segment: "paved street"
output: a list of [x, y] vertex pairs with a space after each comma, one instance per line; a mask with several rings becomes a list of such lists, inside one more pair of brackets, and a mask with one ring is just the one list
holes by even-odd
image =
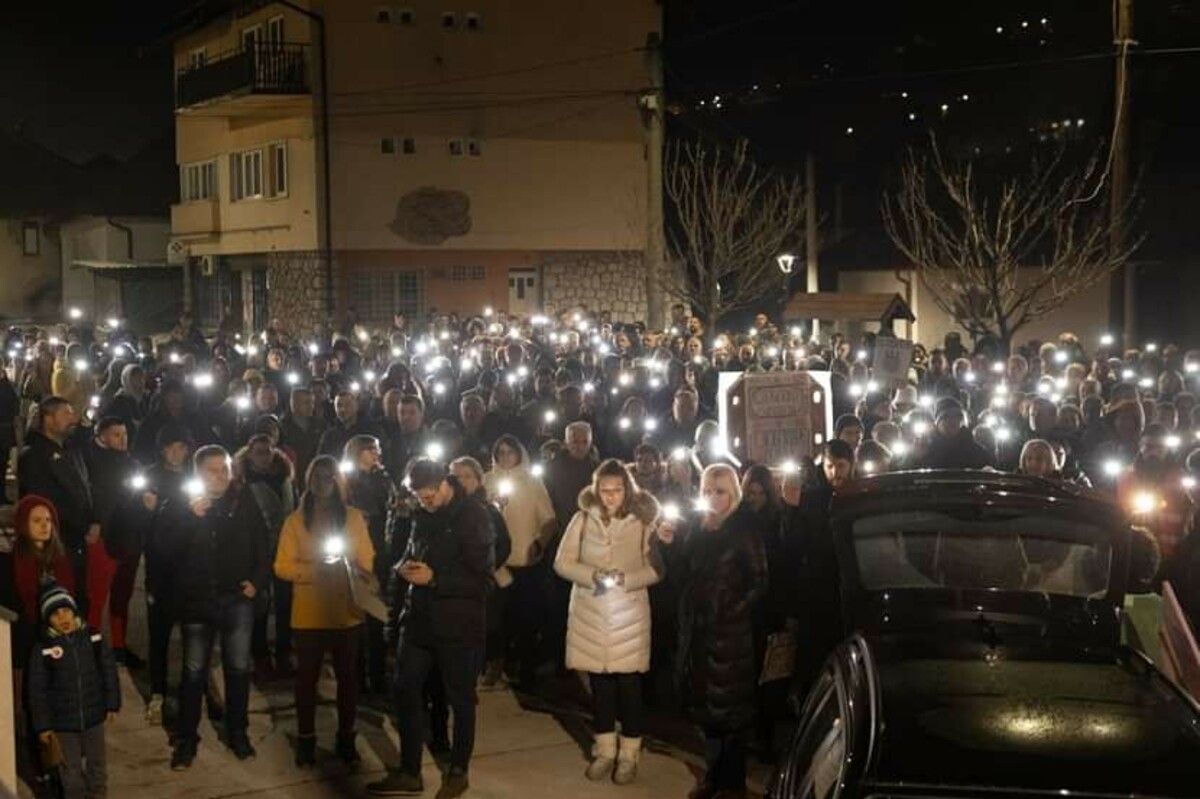
[[[171, 772], [166, 729], [148, 725], [143, 718], [147, 673], [121, 670], [124, 707], [109, 732], [109, 796], [131, 799], [255, 797], [290, 798], [368, 796], [363, 785], [380, 777], [386, 764], [398, 760], [398, 742], [393, 725], [384, 718], [385, 705], [373, 698], [362, 702], [359, 719], [361, 766], [351, 773], [332, 753], [335, 722], [333, 675], [327, 666], [321, 689], [322, 703], [318, 710], [319, 762], [316, 770], [300, 771], [292, 764], [292, 743], [295, 733], [294, 703], [289, 682], [253, 687], [250, 736], [259, 753], [256, 760], [241, 764], [223, 747], [211, 722], [203, 721], [200, 754], [190, 772]], [[629, 787], [589, 783], [583, 776], [588, 719], [576, 692], [565, 692], [574, 698], [550, 705], [543, 700], [519, 698], [509, 690], [481, 692], [476, 755], [471, 768], [471, 797], [623, 797], [683, 797], [695, 782], [694, 771], [701, 762], [697, 755], [656, 739], [649, 742], [638, 781]], [[131, 639], [142, 654], [145, 650], [144, 595], [139, 587], [134, 599]], [[423, 771], [428, 795], [433, 796], [441, 782], [437, 765], [427, 756]], [[172, 650], [171, 683], [176, 686], [179, 672], [178, 635]], [[677, 744], [684, 734], [679, 729], [668, 735]]]

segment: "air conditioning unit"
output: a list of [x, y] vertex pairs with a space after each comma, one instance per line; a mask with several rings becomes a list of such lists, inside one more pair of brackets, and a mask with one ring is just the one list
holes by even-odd
[[216, 257], [211, 255], [204, 255], [199, 257], [200, 272], [203, 277], [211, 277], [215, 274], [216, 268]]

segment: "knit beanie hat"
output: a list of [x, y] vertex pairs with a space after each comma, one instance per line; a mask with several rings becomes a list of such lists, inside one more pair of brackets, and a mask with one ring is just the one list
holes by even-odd
[[75, 601], [68, 590], [54, 582], [44, 588], [40, 596], [40, 611], [43, 622], [49, 624], [50, 617], [56, 610], [66, 607], [71, 609], [74, 613], [78, 614], [78, 609]]

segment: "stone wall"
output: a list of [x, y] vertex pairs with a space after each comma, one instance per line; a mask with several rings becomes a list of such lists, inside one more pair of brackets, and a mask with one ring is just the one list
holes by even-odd
[[323, 253], [316, 251], [276, 252], [267, 254], [268, 276], [268, 314], [271, 320], [278, 320], [294, 333], [311, 330], [327, 319], [326, 302], [326, 276]]
[[547, 313], [555, 314], [579, 307], [592, 311], [611, 311], [614, 321], [633, 321], [646, 319], [645, 279], [641, 252], [592, 251], [547, 253], [541, 256], [538, 264], [541, 270], [544, 308]]

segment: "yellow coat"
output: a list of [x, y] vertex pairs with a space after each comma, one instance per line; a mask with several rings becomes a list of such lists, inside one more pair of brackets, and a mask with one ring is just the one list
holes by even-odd
[[[352, 601], [349, 584], [342, 564], [329, 565], [323, 564], [322, 543], [325, 533], [315, 535], [306, 528], [302, 508], [287, 516], [281, 532], [274, 565], [276, 577], [294, 584], [291, 618], [292, 628], [305, 630], [350, 628], [362, 624], [365, 615]], [[375, 553], [363, 515], [356, 508], [348, 507], [345, 531], [345, 554], [351, 564], [368, 573], [372, 571]]]

